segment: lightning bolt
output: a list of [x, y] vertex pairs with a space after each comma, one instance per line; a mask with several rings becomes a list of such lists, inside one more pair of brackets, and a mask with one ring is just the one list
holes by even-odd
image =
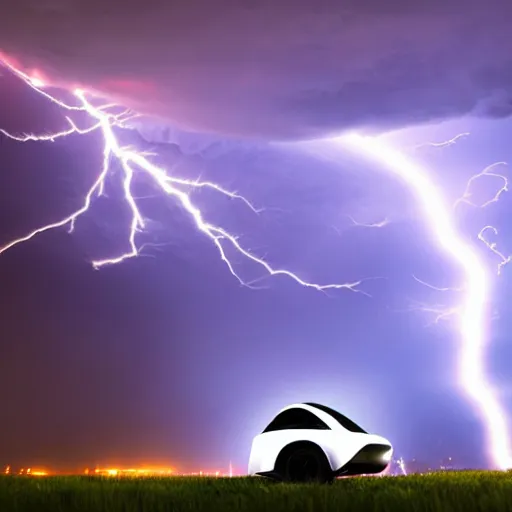
[[[434, 305], [420, 304], [420, 306], [411, 308], [412, 311], [420, 311], [424, 313], [432, 313], [436, 315], [433, 321], [427, 324], [426, 327], [439, 324], [442, 320], [448, 320], [455, 314], [459, 313], [460, 309], [460, 305], [449, 307], [441, 305]], [[413, 279], [422, 285], [433, 290], [441, 292], [461, 292], [465, 291], [463, 287], [456, 288], [452, 287], [439, 287], [426, 282], [413, 275], [412, 274]]]
[[356, 134], [348, 134], [337, 139], [335, 143], [344, 145], [392, 172], [405, 182], [417, 199], [423, 210], [425, 221], [442, 249], [455, 261], [464, 272], [465, 277], [463, 302], [457, 310], [460, 338], [459, 361], [459, 381], [462, 388], [475, 405], [485, 424], [491, 458], [496, 466], [502, 469], [512, 468], [512, 454], [507, 431], [506, 416], [485, 374], [484, 367], [485, 348], [487, 341], [485, 329], [486, 311], [486, 304], [489, 298], [489, 278], [485, 265], [480, 259], [475, 250], [468, 244], [457, 230], [454, 218], [441, 190], [430, 180], [428, 170], [388, 145], [380, 137], [367, 137]]
[[463, 132], [465, 133], [460, 133], [456, 135], [450, 139], [440, 142], [429, 142], [420, 144], [415, 146], [414, 149], [420, 149], [429, 147], [432, 148], [443, 148], [451, 146], [457, 143], [457, 141], [461, 139], [469, 136], [471, 134], [468, 132]]
[[486, 231], [492, 231], [496, 235], [498, 235], [498, 231], [494, 226], [486, 225], [478, 234], [478, 239], [482, 241], [490, 251], [500, 258], [500, 261], [497, 267], [497, 272], [499, 276], [503, 267], [512, 260], [512, 255], [506, 256], [499, 250], [497, 248], [497, 242], [489, 242], [485, 236]]
[[413, 275], [413, 279], [415, 280], [419, 283], [425, 286], [434, 290], [443, 292], [446, 291], [463, 291], [463, 288], [442, 287], [439, 287], [426, 282]]
[[[495, 162], [485, 168], [479, 173], [472, 176], [468, 181], [465, 189], [461, 197], [455, 202], [454, 207], [455, 208], [462, 204], [466, 204], [471, 206], [484, 208], [498, 201], [502, 194], [509, 191], [509, 180], [505, 175], [495, 171], [497, 167], [507, 166], [507, 162]], [[470, 199], [472, 195], [471, 189], [474, 182], [482, 177], [491, 177], [499, 180], [502, 184], [493, 197], [479, 205], [474, 203]], [[495, 227], [487, 225], [478, 233], [478, 239], [483, 242], [486, 247], [499, 258], [500, 262], [498, 263], [497, 270], [499, 276], [503, 267], [511, 261], [512, 255], [507, 256], [500, 251], [497, 247], [497, 243], [489, 241], [486, 236], [487, 232], [491, 231], [494, 235], [498, 235], [498, 231]]]
[[[483, 169], [480, 173], [476, 174], [469, 179], [463, 194], [454, 204], [454, 208], [457, 208], [461, 203], [465, 203], [474, 206], [486, 207], [487, 206], [498, 201], [501, 195], [509, 190], [508, 188], [509, 182], [506, 176], [494, 171], [495, 168], [501, 166], [506, 166], [507, 162], [496, 162]], [[471, 185], [478, 179], [484, 177], [484, 176], [497, 178], [502, 182], [502, 186], [499, 188], [494, 197], [480, 205], [474, 203], [470, 200], [471, 194]]]
[[[265, 270], [268, 276], [285, 275], [301, 285], [323, 291], [330, 289], [345, 289], [363, 293], [358, 287], [364, 280], [351, 283], [322, 285], [305, 281], [288, 270], [275, 268], [240, 245], [237, 238], [222, 228], [206, 221], [201, 211], [191, 200], [189, 191], [202, 187], [211, 188], [228, 197], [242, 201], [255, 212], [259, 211], [243, 197], [210, 182], [193, 181], [169, 175], [164, 168], [155, 165], [148, 158], [148, 154], [120, 145], [115, 130], [125, 128], [124, 124], [129, 117], [136, 115], [128, 111], [113, 114], [112, 109], [118, 107], [112, 104], [97, 106], [85, 91], [77, 89], [72, 92], [79, 105], [69, 105], [46, 92], [44, 81], [31, 78], [5, 61], [4, 65], [36, 92], [66, 111], [86, 113], [95, 124], [80, 130], [70, 117], [66, 118], [70, 126], [67, 130], [39, 136], [32, 134], [16, 136], [2, 130], [3, 135], [21, 142], [38, 141], [50, 141], [76, 133], [86, 134], [100, 129], [104, 137], [103, 166], [85, 197], [82, 207], [64, 218], [36, 229], [0, 248], [1, 253], [48, 230], [68, 225], [70, 232], [74, 230], [77, 219], [90, 209], [93, 199], [102, 195], [106, 178], [109, 174], [112, 160], [117, 160], [123, 172], [123, 185], [124, 197], [131, 212], [129, 250], [118, 256], [92, 262], [95, 267], [118, 263], [139, 254], [135, 236], [147, 226], [132, 192], [134, 172], [141, 172], [150, 177], [161, 192], [175, 199], [189, 215], [198, 230], [211, 240], [232, 275], [243, 285], [248, 286], [225, 254], [224, 244], [230, 245], [240, 254]], [[492, 459], [498, 467], [504, 469], [512, 466], [512, 460], [504, 414], [484, 373], [483, 362], [485, 343], [485, 306], [489, 293], [489, 282], [485, 267], [473, 250], [458, 233], [442, 194], [429, 179], [427, 170], [386, 145], [379, 139], [350, 134], [338, 140], [386, 167], [407, 183], [423, 207], [426, 221], [443, 249], [458, 263], [465, 273], [465, 301], [458, 311], [461, 340], [459, 373], [461, 386], [477, 406], [485, 421]], [[487, 243], [492, 251], [494, 244]]]
[[361, 223], [355, 220], [352, 216], [348, 215], [347, 216], [355, 226], [361, 227], [372, 228], [382, 228], [390, 224], [390, 220], [388, 218], [384, 218], [383, 220], [373, 223]]
[[405, 462], [402, 456], [397, 461], [399, 467], [401, 472], [402, 472], [402, 475], [407, 476], [407, 472]]
[[284, 275], [302, 286], [322, 291], [338, 289], [345, 289], [369, 295], [357, 287], [366, 279], [340, 284], [335, 283], [319, 284], [307, 281], [290, 271], [273, 267], [268, 262], [242, 247], [237, 237], [221, 227], [206, 221], [200, 209], [192, 201], [189, 191], [200, 188], [209, 188], [232, 199], [240, 200], [255, 213], [260, 213], [247, 199], [212, 182], [195, 180], [189, 180], [168, 174], [165, 169], [156, 165], [149, 160], [148, 154], [120, 144], [114, 130], [126, 128], [124, 124], [129, 119], [138, 115], [128, 111], [113, 113], [112, 109], [120, 108], [114, 104], [95, 106], [92, 99], [85, 90], [77, 89], [71, 91], [78, 105], [70, 105], [47, 92], [46, 84], [40, 79], [33, 79], [4, 60], [3, 65], [21, 79], [36, 92], [67, 112], [81, 112], [87, 114], [93, 122], [92, 126], [81, 129], [67, 115], [68, 129], [58, 132], [40, 135], [31, 134], [15, 135], [1, 129], [3, 135], [19, 142], [40, 141], [51, 141], [74, 134], [87, 134], [100, 129], [104, 138], [103, 155], [103, 165], [94, 182], [85, 197], [82, 207], [63, 218], [38, 228], [0, 247], [0, 254], [17, 245], [30, 240], [37, 235], [58, 227], [69, 226], [69, 232], [73, 232], [78, 218], [89, 210], [94, 199], [103, 194], [105, 183], [111, 169], [112, 160], [117, 161], [123, 172], [123, 184], [124, 198], [131, 212], [130, 229], [128, 239], [129, 250], [113, 257], [92, 261], [95, 268], [118, 263], [138, 255], [140, 250], [136, 242], [137, 234], [145, 229], [146, 223], [133, 194], [133, 178], [135, 172], [141, 172], [150, 177], [159, 191], [177, 201], [194, 222], [196, 228], [201, 232], [215, 245], [221, 258], [231, 273], [242, 285], [249, 286], [236, 271], [233, 264], [226, 254], [225, 245], [229, 245], [245, 258], [263, 269], [267, 276]]

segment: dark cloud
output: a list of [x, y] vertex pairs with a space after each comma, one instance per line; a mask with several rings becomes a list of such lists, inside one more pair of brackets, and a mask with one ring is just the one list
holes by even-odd
[[511, 0], [414, 0], [350, 0], [346, 1], [312, 0], [279, 1], [271, 0], [139, 0], [19, 0], [3, 3], [0, 12], [0, 49], [28, 68], [40, 68], [54, 81], [86, 86], [113, 96], [146, 113], [159, 115], [185, 129], [270, 138], [311, 137], [355, 127], [374, 127], [378, 129], [475, 112], [479, 115], [504, 116], [511, 114], [512, 80]]

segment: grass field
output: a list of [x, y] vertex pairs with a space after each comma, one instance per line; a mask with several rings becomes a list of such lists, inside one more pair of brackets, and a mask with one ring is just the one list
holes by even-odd
[[423, 511], [448, 512], [456, 511], [469, 512], [512, 511], [512, 473], [478, 472], [455, 472], [402, 477], [356, 478], [338, 480], [332, 485], [285, 485], [258, 478], [140, 478], [135, 479], [104, 477], [48, 477], [38, 478], [7, 476], [0, 477], [0, 512], [202, 512], [257, 511], [274, 512], [325, 511], [378, 512]]

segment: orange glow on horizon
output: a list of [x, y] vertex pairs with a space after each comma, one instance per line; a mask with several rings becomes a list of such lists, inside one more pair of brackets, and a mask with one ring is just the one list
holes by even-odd
[[98, 467], [94, 469], [88, 468], [76, 471], [55, 471], [39, 468], [35, 469], [30, 467], [13, 470], [11, 465], [6, 465], [0, 474], [33, 477], [38, 477], [62, 475], [74, 476], [83, 475], [105, 477], [137, 477], [141, 478], [146, 477], [209, 477], [221, 478], [234, 476], [231, 464], [228, 470], [221, 470], [217, 469], [211, 470], [200, 470], [188, 472], [179, 471], [172, 467], [167, 467], [147, 466], [126, 468], [116, 467]]
[[[101, 476], [110, 476], [114, 477], [119, 476], [167, 476], [175, 474], [175, 469], [170, 467], [168, 468], [155, 468], [151, 467], [133, 468], [125, 468], [127, 469], [113, 467], [115, 468], [98, 468], [94, 469], [94, 474]], [[91, 474], [91, 470], [87, 468], [83, 474]]]
[[93, 470], [88, 468], [84, 470], [83, 474], [88, 475], [92, 475], [112, 477], [135, 477], [158, 476], [172, 476], [177, 477], [181, 476], [218, 477], [233, 477], [233, 471], [231, 467], [228, 471], [212, 470], [201, 470], [193, 472], [182, 472], [178, 471], [174, 468], [149, 467], [133, 468], [103, 467], [105, 468], [97, 468]]
[[[30, 468], [24, 469], [26, 468], [21, 468], [17, 474], [19, 475], [32, 476], [49, 476], [50, 473], [48, 471], [41, 469], [33, 469], [29, 467]], [[5, 474], [11, 474], [10, 466], [6, 466]]]

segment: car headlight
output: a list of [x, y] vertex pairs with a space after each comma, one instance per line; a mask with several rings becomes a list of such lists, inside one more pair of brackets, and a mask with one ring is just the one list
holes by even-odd
[[384, 453], [383, 452], [382, 459], [385, 462], [390, 462], [393, 453], [393, 449], [391, 447], [389, 450]]

